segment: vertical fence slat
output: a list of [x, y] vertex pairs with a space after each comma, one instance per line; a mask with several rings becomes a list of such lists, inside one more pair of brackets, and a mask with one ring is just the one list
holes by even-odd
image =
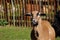
[[14, 5], [13, 0], [11, 0], [12, 6], [12, 15], [13, 13], [12, 17], [13, 15], [13, 21], [12, 19], [13, 22], [14, 27], [15, 25], [15, 12], [14, 14], [15, 9]]

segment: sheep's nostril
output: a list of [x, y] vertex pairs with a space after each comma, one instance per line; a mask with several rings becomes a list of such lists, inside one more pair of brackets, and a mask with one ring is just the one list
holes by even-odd
[[35, 24], [36, 23], [35, 20], [32, 20], [32, 23]]
[[33, 26], [37, 26], [38, 24], [39, 23], [34, 20], [32, 20], [32, 24]]

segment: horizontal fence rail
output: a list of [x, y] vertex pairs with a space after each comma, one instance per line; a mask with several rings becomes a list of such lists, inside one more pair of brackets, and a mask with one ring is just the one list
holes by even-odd
[[[10, 25], [18, 26], [27, 27], [31, 27], [31, 17], [27, 16], [24, 15], [27, 13], [31, 13], [31, 12], [36, 10], [40, 12], [44, 13], [48, 16], [44, 17], [41, 18], [48, 20], [49, 22], [53, 22], [54, 20], [54, 16], [56, 12], [56, 7], [57, 9], [56, 5], [56, 1], [54, 0], [0, 0], [0, 19], [4, 19], [9, 22], [7, 23]], [[59, 1], [58, 5], [60, 3]], [[57, 6], [59, 7], [59, 5]], [[58, 9], [59, 9], [60, 8], [58, 8]]]

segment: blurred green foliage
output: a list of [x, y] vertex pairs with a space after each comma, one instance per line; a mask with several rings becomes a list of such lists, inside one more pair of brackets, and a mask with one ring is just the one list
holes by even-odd
[[4, 26], [8, 24], [8, 22], [4, 19], [0, 19], [0, 26]]

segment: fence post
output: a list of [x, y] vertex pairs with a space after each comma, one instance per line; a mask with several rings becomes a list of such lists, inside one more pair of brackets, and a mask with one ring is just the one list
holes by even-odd
[[7, 17], [8, 17], [7, 13], [8, 15], [7, 8], [7, 0], [4, 0], [4, 16], [5, 14], [4, 18], [8, 21]]
[[14, 12], [15, 8], [13, 2], [13, 0], [11, 0], [12, 5], [12, 9], [13, 17], [13, 24], [15, 27], [15, 13]]

